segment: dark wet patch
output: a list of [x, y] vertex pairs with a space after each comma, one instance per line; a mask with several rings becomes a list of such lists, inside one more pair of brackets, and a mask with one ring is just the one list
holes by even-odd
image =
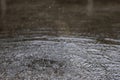
[[33, 69], [39, 71], [47, 71], [49, 69], [50, 71], [50, 69], [56, 74], [63, 74], [64, 72], [64, 70], [66, 66], [65, 62], [48, 59], [43, 59], [45, 58], [41, 59], [36, 59], [32, 61], [31, 62], [31, 63], [27, 65], [29, 67], [27, 68]]
[[58, 65], [58, 67], [63, 67], [64, 66], [64, 62], [58, 61], [47, 59], [36, 59], [32, 61], [31, 64], [28, 65], [28, 67], [35, 66], [33, 65], [37, 64], [42, 67], [53, 67], [53, 65]]

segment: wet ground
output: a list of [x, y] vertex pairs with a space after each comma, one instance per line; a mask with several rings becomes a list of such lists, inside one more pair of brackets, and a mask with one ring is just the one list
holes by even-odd
[[25, 2], [18, 1], [12, 3], [8, 3], [8, 11], [6, 14], [5, 19], [1, 19], [0, 26], [0, 80], [120, 80], [120, 34], [120, 9], [119, 11], [120, 6], [112, 4], [113, 5], [101, 5], [94, 7], [94, 15], [90, 16], [86, 16], [86, 8], [84, 5], [76, 4], [77, 3], [72, 4], [72, 3], [68, 4], [60, 2], [59, 3], [54, 0], [49, 0], [47, 1], [41, 0], [41, 2], [37, 1], [29, 2], [25, 1]]
[[[20, 37], [18, 38], [0, 39], [1, 46], [0, 44], [0, 53], [1, 51], [0, 58], [0, 79], [3, 80], [7, 79], [8, 80], [94, 80], [119, 80], [120, 78], [120, 45], [116, 44], [108, 44], [102, 43], [96, 40], [95, 38], [91, 37], [86, 38], [84, 37], [74, 38], [76, 37], [61, 37], [41, 36], [34, 36], [30, 37]], [[120, 40], [107, 39], [105, 40], [109, 40], [120, 43]]]

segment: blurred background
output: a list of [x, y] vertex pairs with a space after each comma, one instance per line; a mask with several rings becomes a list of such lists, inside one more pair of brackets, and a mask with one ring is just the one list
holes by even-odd
[[85, 36], [100, 37], [119, 38], [120, 38], [119, 34], [120, 32], [120, 0], [1, 0], [0, 7], [0, 17], [1, 15], [0, 22], [0, 36], [3, 37], [12, 37], [20, 35], [28, 35], [37, 34], [42, 35], [61, 36]]

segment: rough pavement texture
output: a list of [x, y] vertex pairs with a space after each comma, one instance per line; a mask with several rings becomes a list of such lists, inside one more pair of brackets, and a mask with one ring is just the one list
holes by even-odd
[[0, 39], [0, 80], [120, 80], [120, 45], [112, 44], [102, 44], [91, 38], [76, 38], [58, 37], [44, 37], [46, 38], [45, 40], [41, 39], [31, 39], [33, 40], [28, 39], [21, 41], [23, 40], [15, 39]]

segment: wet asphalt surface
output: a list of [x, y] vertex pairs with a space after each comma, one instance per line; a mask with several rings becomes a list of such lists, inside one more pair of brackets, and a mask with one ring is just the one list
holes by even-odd
[[[21, 36], [23, 37], [5, 38], [1, 38], [0, 41], [0, 80], [120, 80], [120, 45], [118, 44], [110, 44], [102, 43], [96, 40], [96, 38], [92, 37], [72, 37], [74, 36], [65, 37], [41, 36], [36, 35], [38, 36], [27, 37]], [[120, 40], [115, 40], [113, 41], [119, 42]], [[114, 40], [108, 38], [107, 40]]]
[[90, 16], [86, 16], [86, 5], [82, 5], [79, 3], [67, 3], [67, 2], [63, 4], [63, 0], [48, 0], [41, 0], [35, 1], [31, 0], [21, 1], [8, 1], [7, 10], [6, 14], [5, 19], [0, 19], [0, 76], [0, 80], [120, 80], [120, 21], [120, 7], [118, 3], [117, 5], [113, 4], [107, 5], [103, 2], [99, 5], [95, 4], [94, 11], [94, 15]]

